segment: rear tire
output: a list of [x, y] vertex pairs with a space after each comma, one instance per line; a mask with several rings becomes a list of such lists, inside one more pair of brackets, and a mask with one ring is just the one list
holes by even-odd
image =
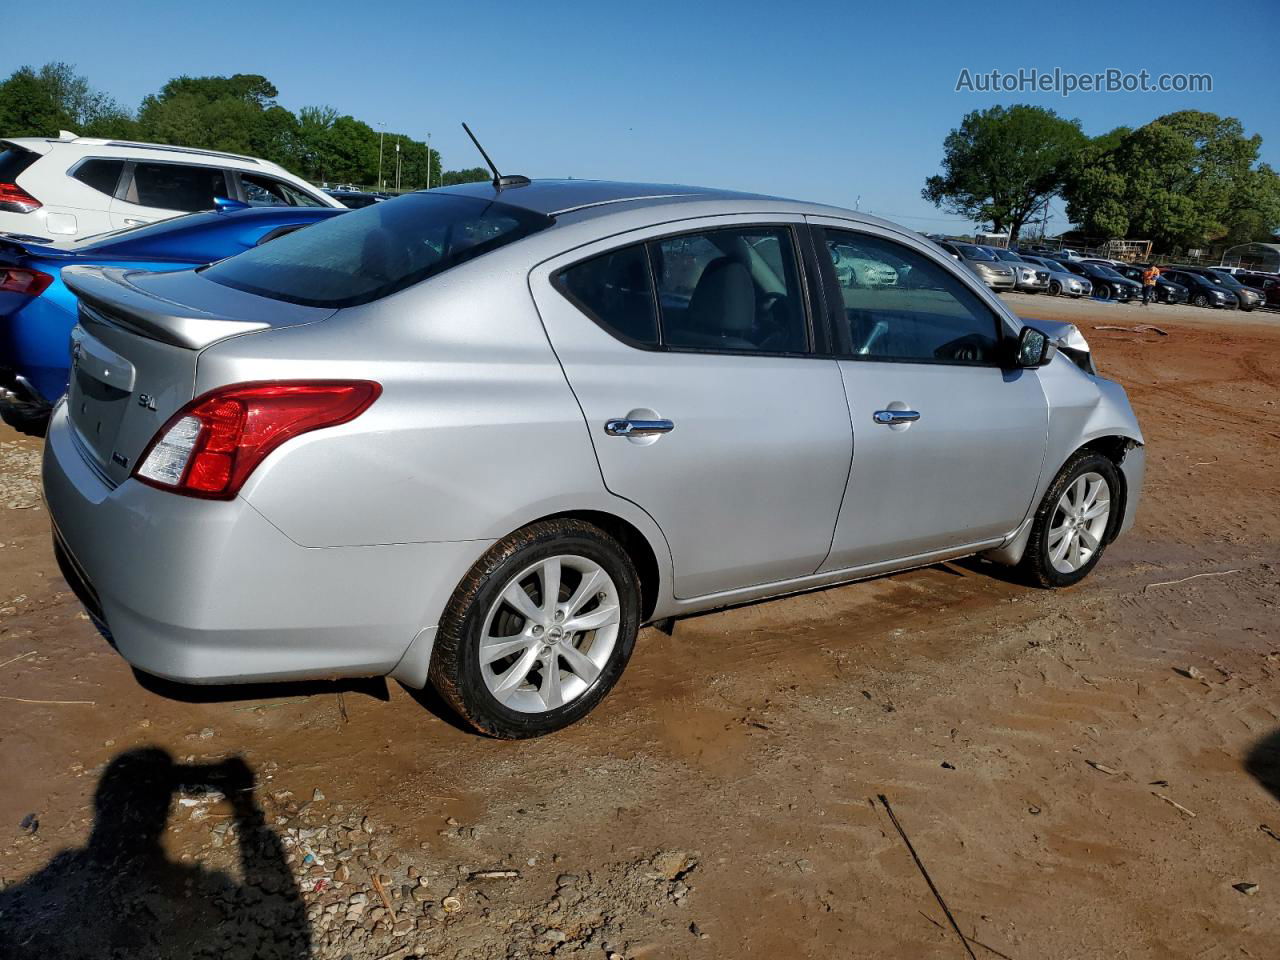
[[0, 419], [20, 433], [34, 437], [41, 437], [45, 436], [50, 415], [46, 413], [36, 414], [27, 414], [8, 408], [0, 407]]
[[636, 567], [618, 542], [598, 528], [576, 519], [540, 521], [510, 535], [491, 547], [460, 583], [442, 618], [428, 674], [434, 686], [454, 710], [477, 731], [501, 739], [530, 738], [557, 731], [581, 719], [605, 697], [623, 671], [634, 647], [640, 616], [640, 585]]
[[1114, 463], [1104, 455], [1088, 449], [1077, 452], [1067, 461], [1047, 491], [1034, 517], [1026, 549], [1019, 567], [1031, 584], [1046, 588], [1067, 587], [1079, 582], [1095, 567], [1114, 533], [1122, 488], [1119, 473]]

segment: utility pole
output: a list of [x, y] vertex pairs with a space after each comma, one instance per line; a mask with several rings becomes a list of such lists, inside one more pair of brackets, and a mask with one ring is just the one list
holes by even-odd
[[383, 188], [383, 141], [385, 134], [385, 123], [380, 121], [379, 125], [380, 129], [379, 146], [378, 186], [379, 191]]
[[426, 188], [431, 190], [431, 167], [432, 159], [430, 143], [431, 141], [431, 135], [429, 131], [426, 138], [427, 150], [427, 183]]
[[396, 191], [400, 192], [401, 182], [400, 178], [401, 170], [401, 152], [399, 139], [397, 138], [395, 145], [396, 155]]

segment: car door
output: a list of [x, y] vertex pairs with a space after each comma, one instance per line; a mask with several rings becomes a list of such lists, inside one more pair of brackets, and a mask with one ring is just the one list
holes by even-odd
[[[822, 569], [828, 571], [925, 556], [970, 545], [992, 544], [1013, 531], [1027, 515], [1041, 471], [1047, 442], [1048, 408], [1036, 370], [1003, 370], [1001, 361], [1007, 338], [1017, 334], [985, 299], [976, 282], [923, 245], [874, 226], [814, 218], [814, 247], [823, 270], [829, 325], [828, 351], [839, 360], [854, 433], [854, 458], [830, 553]], [[874, 287], [844, 283], [830, 266], [833, 251], [850, 244], [898, 272], [899, 282]]]
[[549, 338], [581, 407], [607, 489], [645, 509], [662, 529], [671, 550], [675, 593], [681, 600], [814, 574], [828, 552], [852, 456], [852, 436], [838, 363], [813, 355], [806, 273], [795, 242], [803, 220], [768, 221], [719, 218], [645, 230], [587, 246], [534, 268], [530, 285]]
[[126, 181], [111, 203], [111, 217], [114, 228], [130, 227], [187, 213], [214, 209], [214, 198], [234, 196], [233, 186], [222, 168], [176, 163], [137, 160], [131, 163], [125, 175]]

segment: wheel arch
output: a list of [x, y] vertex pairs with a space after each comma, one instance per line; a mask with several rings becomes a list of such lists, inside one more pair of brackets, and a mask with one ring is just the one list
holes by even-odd
[[617, 540], [630, 557], [636, 568], [640, 579], [641, 593], [641, 623], [649, 622], [657, 606], [662, 583], [662, 573], [657, 553], [647, 537], [636, 525], [618, 515], [601, 510], [581, 509], [564, 511], [537, 518], [532, 523], [549, 520], [572, 519], [583, 521], [599, 528]]

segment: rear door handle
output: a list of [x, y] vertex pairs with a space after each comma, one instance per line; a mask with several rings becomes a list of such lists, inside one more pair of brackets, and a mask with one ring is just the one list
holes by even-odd
[[665, 419], [646, 420], [621, 418], [607, 420], [604, 431], [610, 436], [631, 437], [639, 437], [657, 435], [668, 433], [674, 429], [673, 421]]
[[919, 412], [911, 410], [878, 410], [873, 415], [873, 419], [877, 424], [886, 425], [906, 424], [918, 421], [921, 416]]

